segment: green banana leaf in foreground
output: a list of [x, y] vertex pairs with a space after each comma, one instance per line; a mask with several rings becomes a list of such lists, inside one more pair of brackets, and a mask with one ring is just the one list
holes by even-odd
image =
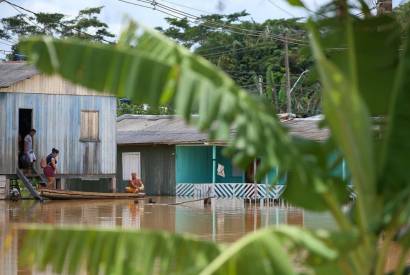
[[[383, 274], [390, 245], [396, 241], [402, 248], [397, 274], [401, 274], [409, 248], [409, 233], [400, 229], [409, 222], [410, 204], [410, 171], [407, 167], [410, 145], [410, 81], [407, 77], [410, 72], [409, 34], [401, 38], [399, 24], [390, 16], [364, 17], [345, 16], [321, 21], [309, 21], [310, 42], [323, 89], [324, 124], [332, 131], [330, 139], [322, 143], [291, 137], [280, 123], [271, 107], [261, 99], [252, 97], [239, 87], [226, 75], [213, 65], [155, 32], [131, 24], [117, 45], [104, 45], [72, 40], [55, 40], [47, 38], [32, 38], [21, 43], [33, 63], [43, 72], [51, 74], [56, 73], [71, 81], [96, 90], [130, 98], [136, 102], [154, 105], [173, 103], [178, 113], [214, 138], [229, 141], [227, 153], [233, 156], [234, 161], [244, 168], [255, 156], [262, 160], [258, 175], [262, 176], [278, 165], [288, 176], [285, 198], [297, 206], [320, 211], [328, 210], [338, 223], [340, 231], [332, 233], [310, 233], [301, 229], [289, 228], [263, 230], [247, 236], [230, 246], [224, 248], [205, 242], [193, 241], [182, 236], [165, 234], [113, 231], [109, 234], [101, 230], [30, 228], [26, 242], [40, 242], [40, 231], [54, 240], [62, 238], [59, 232], [64, 232], [66, 246], [56, 247], [52, 256], [48, 251], [51, 247], [39, 243], [41, 268], [50, 263], [56, 268], [86, 266], [91, 270], [108, 271], [95, 264], [110, 259], [110, 267], [118, 274], [178, 273], [185, 274], [245, 274], [254, 271], [263, 274], [330, 274]], [[345, 187], [347, 183], [331, 174], [337, 163], [328, 163], [329, 154], [338, 154], [347, 161], [354, 190], [358, 197], [347, 213], [341, 211], [348, 194]], [[108, 234], [115, 249], [115, 257], [100, 258], [87, 253], [99, 247], [101, 251], [110, 251], [109, 244], [94, 241], [102, 234]], [[144, 256], [137, 253], [131, 262], [142, 263], [137, 266], [125, 264], [140, 241], [150, 248], [159, 243], [163, 249]], [[89, 246], [80, 246], [79, 239], [83, 236], [91, 239]], [[70, 256], [75, 250], [86, 256], [79, 261]], [[188, 255], [189, 261], [174, 261], [180, 257], [179, 252]], [[199, 113], [198, 121], [191, 121], [192, 112]], [[181, 251], [174, 245], [179, 242], [184, 244]], [[234, 137], [230, 137], [230, 129], [235, 129]], [[71, 245], [76, 240], [78, 247]]]
[[[299, 257], [310, 262], [312, 268], [325, 264], [331, 265], [336, 263], [338, 256], [338, 244], [332, 240], [332, 236], [325, 233], [313, 233], [303, 229], [285, 226], [260, 230], [250, 234], [230, 246], [223, 246], [184, 235], [175, 235], [163, 232], [73, 228], [56, 228], [48, 226], [24, 226], [26, 243], [21, 257], [29, 264], [43, 270], [50, 263], [56, 273], [60, 273], [66, 270], [70, 275], [79, 272], [80, 268], [86, 268], [88, 274], [236, 274], [297, 274], [298, 269], [303, 270], [302, 266], [296, 268], [292, 266], [291, 257]], [[350, 244], [355, 243], [358, 235], [350, 235]], [[253, 261], [251, 266], [248, 261], [260, 257], [262, 261]]]

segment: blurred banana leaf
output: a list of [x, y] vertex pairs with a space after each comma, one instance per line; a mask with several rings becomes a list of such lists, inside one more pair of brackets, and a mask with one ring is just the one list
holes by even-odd
[[24, 228], [24, 249], [21, 255], [21, 259], [31, 266], [43, 270], [50, 264], [54, 272], [59, 273], [65, 271], [69, 274], [77, 274], [81, 268], [85, 268], [89, 274], [193, 274], [197, 274], [211, 261], [219, 255], [222, 249], [220, 245], [210, 242], [201, 241], [193, 237], [170, 234], [165, 232], [145, 231], [134, 231], [99, 229], [63, 228], [55, 228], [48, 226], [29, 226]]
[[[50, 265], [56, 273], [67, 272], [71, 274], [77, 274], [83, 267], [89, 275], [100, 274], [245, 274], [299, 274], [298, 268], [295, 269], [295, 258], [300, 257], [307, 259], [310, 264], [315, 267], [331, 264], [338, 259], [339, 253], [330, 234], [317, 234], [304, 229], [286, 226], [265, 229], [247, 235], [234, 244], [222, 246], [208, 241], [202, 241], [190, 236], [159, 232], [74, 228], [56, 228], [48, 226], [23, 226], [24, 233], [23, 237], [24, 249], [21, 256], [25, 263], [42, 270]], [[303, 269], [301, 263], [299, 269]]]

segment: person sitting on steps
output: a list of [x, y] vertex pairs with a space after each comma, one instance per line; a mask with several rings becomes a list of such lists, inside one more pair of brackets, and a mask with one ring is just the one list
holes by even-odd
[[136, 173], [131, 173], [131, 181], [130, 179], [128, 185], [125, 189], [126, 192], [129, 193], [139, 193], [143, 191], [144, 191], [144, 185], [141, 179], [137, 177]]

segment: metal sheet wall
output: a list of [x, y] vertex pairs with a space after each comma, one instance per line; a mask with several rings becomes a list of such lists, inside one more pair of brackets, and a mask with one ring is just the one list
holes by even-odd
[[[116, 174], [116, 99], [112, 97], [34, 94], [12, 93], [0, 93], [0, 174], [14, 174], [17, 166], [18, 136], [18, 114], [20, 108], [33, 109], [33, 127], [38, 130], [34, 140], [34, 149], [38, 158], [46, 156], [54, 146], [60, 150], [58, 169], [60, 174], [73, 175], [93, 175]], [[80, 142], [80, 118], [81, 110], [94, 110], [99, 112], [99, 142]]]
[[176, 146], [176, 181], [178, 184], [183, 183], [212, 183], [212, 146]]
[[219, 176], [221, 175], [216, 175], [216, 183], [244, 183], [245, 181], [245, 172], [239, 168], [235, 168], [231, 159], [224, 156], [223, 153], [224, 147], [218, 146], [216, 152], [216, 157], [217, 165], [220, 164], [224, 166], [224, 171], [225, 177]]
[[[212, 146], [187, 146], [176, 146], [176, 181], [178, 184], [189, 183], [212, 183]], [[219, 145], [216, 149], [216, 165], [220, 164], [224, 166], [224, 170], [225, 178], [219, 175], [215, 175], [216, 183], [244, 183], [244, 172], [238, 169], [234, 169], [231, 159], [224, 157], [222, 153], [224, 148]]]
[[129, 182], [123, 180], [122, 169], [122, 153], [131, 152], [140, 152], [141, 166], [141, 179], [143, 180], [145, 187], [145, 192], [149, 195], [175, 195], [175, 146], [163, 145], [133, 145], [129, 146], [118, 146], [117, 169], [117, 192], [122, 192]]

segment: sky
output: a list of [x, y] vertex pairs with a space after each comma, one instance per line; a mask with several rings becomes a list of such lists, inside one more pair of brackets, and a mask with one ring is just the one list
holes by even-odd
[[[36, 12], [56, 12], [65, 14], [68, 16], [73, 16], [77, 14], [79, 10], [89, 7], [104, 6], [102, 13], [100, 18], [109, 25], [110, 31], [118, 36], [127, 19], [132, 19], [143, 23], [144, 25], [152, 27], [161, 26], [166, 27], [166, 21], [163, 19], [168, 16], [155, 10], [145, 8], [114, 0], [8, 0], [11, 2], [19, 5], [29, 10]], [[302, 17], [309, 14], [303, 9], [292, 7], [283, 0], [155, 0], [158, 2], [195, 15], [199, 15], [207, 13], [224, 13], [226, 14], [245, 10], [250, 14], [250, 18], [258, 22], [261, 22], [267, 19], [273, 19], [297, 17]], [[17, 15], [18, 11], [5, 2], [0, 1], [0, 18]], [[315, 10], [329, 0], [303, 0], [310, 10]], [[4, 40], [0, 40], [0, 50], [9, 50], [10, 47], [6, 45]], [[398, 4], [401, 0], [393, 0], [393, 6]], [[126, 0], [130, 2], [141, 3], [136, 0]], [[0, 51], [0, 58], [4, 57]]]

